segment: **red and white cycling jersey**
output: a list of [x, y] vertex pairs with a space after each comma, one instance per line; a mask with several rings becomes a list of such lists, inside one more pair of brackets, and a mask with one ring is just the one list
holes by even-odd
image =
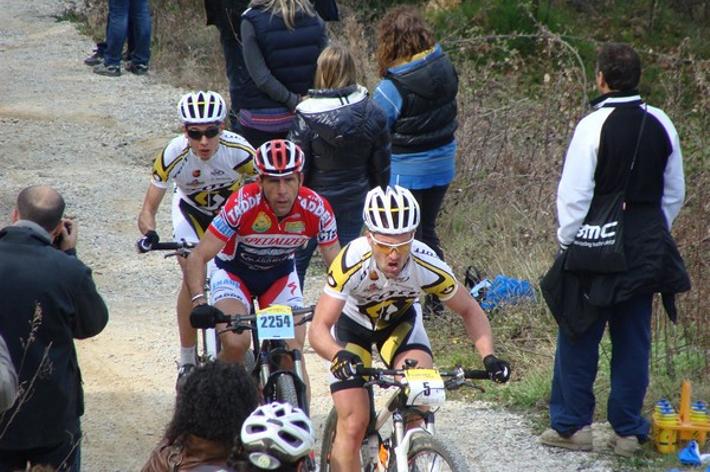
[[328, 201], [312, 190], [305, 187], [299, 189], [297, 199], [289, 214], [279, 220], [264, 197], [257, 183], [251, 183], [243, 186], [239, 191], [232, 194], [222, 208], [218, 216], [213, 219], [208, 230], [227, 244], [217, 256], [217, 266], [235, 274], [242, 269], [264, 271], [288, 262], [299, 247], [312, 237], [316, 237], [319, 245], [330, 245], [338, 241], [335, 217]]

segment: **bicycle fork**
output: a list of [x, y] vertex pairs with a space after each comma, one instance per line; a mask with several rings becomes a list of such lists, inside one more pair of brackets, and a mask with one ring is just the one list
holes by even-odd
[[408, 454], [412, 437], [419, 432], [423, 432], [433, 435], [435, 434], [434, 414], [428, 411], [424, 413], [424, 427], [420, 426], [407, 428], [404, 414], [399, 410], [395, 410], [392, 415], [393, 430], [392, 437], [394, 442], [390, 448], [390, 454], [394, 454], [397, 471], [408, 471]]

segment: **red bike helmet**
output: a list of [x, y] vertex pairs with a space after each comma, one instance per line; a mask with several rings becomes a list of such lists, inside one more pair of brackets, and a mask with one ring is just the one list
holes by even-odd
[[278, 139], [269, 141], [261, 145], [257, 151], [255, 159], [256, 166], [260, 175], [265, 175], [279, 177], [301, 172], [303, 167], [304, 155], [299, 146], [288, 140]]

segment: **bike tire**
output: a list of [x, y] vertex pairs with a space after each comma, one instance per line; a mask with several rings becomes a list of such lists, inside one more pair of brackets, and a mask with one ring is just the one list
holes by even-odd
[[278, 376], [276, 380], [276, 401], [284, 403], [288, 403], [295, 407], [299, 407], [298, 401], [298, 397], [296, 388], [293, 377], [287, 374], [283, 374]]
[[[426, 471], [455, 472], [468, 472], [478, 470], [467, 463], [461, 453], [452, 446], [433, 436], [424, 432], [419, 432], [412, 436], [407, 456], [408, 462], [408, 470], [403, 472], [422, 472]], [[399, 472], [396, 465], [394, 455], [390, 456], [390, 463], [388, 467], [388, 472]]]
[[320, 458], [320, 472], [330, 472], [330, 466], [329, 459], [335, 437], [337, 425], [337, 413], [334, 407], [332, 408], [328, 416], [324, 427]]

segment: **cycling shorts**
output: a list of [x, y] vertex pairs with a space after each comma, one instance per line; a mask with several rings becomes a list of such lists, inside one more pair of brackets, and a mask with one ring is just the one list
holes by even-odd
[[287, 305], [293, 307], [303, 307], [303, 298], [295, 266], [291, 260], [290, 263], [269, 271], [256, 271], [244, 270], [236, 274], [219, 268], [210, 277], [211, 302], [215, 303], [225, 299], [237, 299], [247, 308], [251, 310], [252, 298], [257, 298], [260, 307], [266, 307], [273, 304]]
[[[333, 328], [333, 333], [337, 342], [347, 350], [356, 354], [361, 358], [365, 367], [372, 367], [372, 345], [374, 344], [380, 356], [388, 368], [393, 368], [393, 362], [400, 353], [412, 350], [420, 350], [432, 355], [430, 342], [423, 325], [420, 303], [416, 303], [395, 323], [381, 330], [375, 331], [366, 328], [347, 316], [341, 315]], [[332, 393], [341, 390], [352, 388], [362, 388], [365, 382], [364, 377], [357, 377], [345, 380], [340, 380], [330, 374], [330, 389]]]
[[177, 193], [173, 193], [172, 208], [173, 237], [175, 241], [183, 240], [197, 243], [205, 232], [214, 216], [210, 214], [202, 212], [189, 204], [181, 198]]

